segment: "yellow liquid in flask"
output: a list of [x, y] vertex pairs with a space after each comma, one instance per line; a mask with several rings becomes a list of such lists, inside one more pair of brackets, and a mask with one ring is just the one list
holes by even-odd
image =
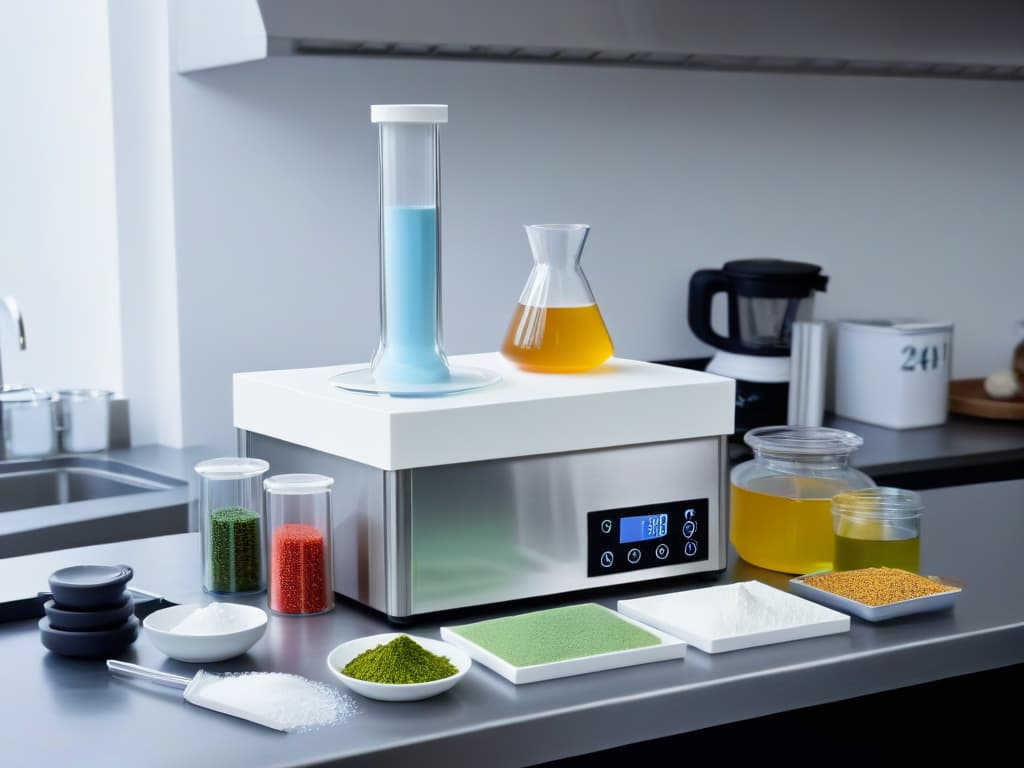
[[613, 354], [613, 345], [599, 309], [596, 304], [573, 307], [550, 307], [518, 305], [501, 348], [502, 354], [521, 368], [532, 372], [563, 373], [582, 372], [599, 366]]
[[763, 478], [752, 482], [754, 489], [731, 486], [730, 539], [738, 554], [747, 562], [766, 569], [794, 574], [802, 574], [833, 568], [834, 540], [830, 497], [849, 488], [846, 484], [832, 480], [794, 476]]

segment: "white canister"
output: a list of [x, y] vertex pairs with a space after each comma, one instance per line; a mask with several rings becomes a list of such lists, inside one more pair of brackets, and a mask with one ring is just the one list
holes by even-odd
[[112, 392], [103, 390], [88, 389], [60, 390], [60, 411], [61, 415], [60, 440], [62, 451], [70, 453], [105, 451], [110, 447], [110, 416]]
[[845, 320], [837, 323], [834, 378], [836, 415], [894, 429], [904, 429], [944, 424], [948, 414], [948, 391], [952, 359], [953, 323], [909, 320]]
[[45, 390], [26, 388], [0, 389], [0, 459], [16, 459], [48, 456], [57, 453], [58, 439], [57, 410], [58, 396]]

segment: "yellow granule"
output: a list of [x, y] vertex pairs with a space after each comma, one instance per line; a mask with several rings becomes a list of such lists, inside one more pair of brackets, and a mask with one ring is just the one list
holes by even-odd
[[869, 606], [881, 606], [906, 600], [955, 590], [957, 588], [944, 585], [933, 580], [905, 570], [886, 567], [873, 567], [815, 575], [803, 579], [803, 583], [856, 601]]

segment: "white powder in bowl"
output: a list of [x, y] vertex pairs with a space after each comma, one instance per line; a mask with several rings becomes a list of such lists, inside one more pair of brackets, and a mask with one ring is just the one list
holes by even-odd
[[204, 635], [220, 634], [241, 631], [254, 626], [255, 622], [248, 612], [234, 611], [231, 606], [215, 602], [191, 611], [186, 617], [170, 628], [170, 632], [177, 634]]
[[326, 685], [293, 674], [257, 672], [220, 675], [199, 671], [185, 692], [185, 699], [194, 704], [285, 731], [304, 730], [335, 724], [353, 715], [358, 710], [353, 699]]

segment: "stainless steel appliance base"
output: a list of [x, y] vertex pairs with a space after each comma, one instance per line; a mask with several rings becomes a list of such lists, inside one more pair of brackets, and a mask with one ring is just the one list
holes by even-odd
[[458, 609], [723, 570], [727, 562], [728, 501], [726, 437], [722, 436], [388, 471], [252, 432], [239, 430], [239, 454], [269, 460], [272, 473], [315, 472], [335, 477], [333, 520], [335, 592], [378, 610], [395, 622]]

